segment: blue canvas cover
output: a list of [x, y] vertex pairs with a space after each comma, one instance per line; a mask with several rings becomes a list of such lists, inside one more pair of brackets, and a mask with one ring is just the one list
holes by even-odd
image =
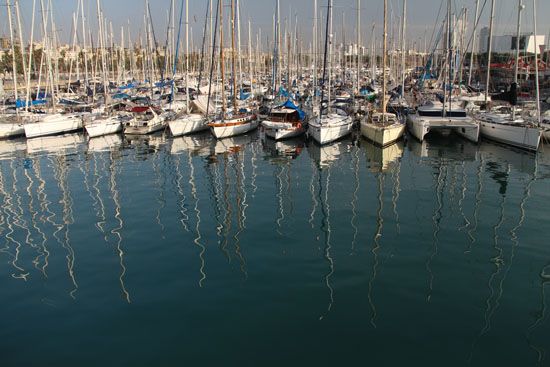
[[287, 99], [287, 101], [279, 107], [283, 107], [295, 110], [298, 112], [300, 120], [304, 120], [306, 116], [305, 112], [304, 112], [297, 106], [293, 103], [291, 99]]

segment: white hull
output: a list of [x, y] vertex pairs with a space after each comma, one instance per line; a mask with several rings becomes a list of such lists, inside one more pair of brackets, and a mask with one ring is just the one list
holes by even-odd
[[257, 120], [252, 120], [252, 121], [235, 124], [229, 123], [229, 121], [227, 125], [219, 124], [213, 124], [218, 126], [211, 126], [211, 130], [214, 136], [219, 139], [233, 136], [238, 135], [244, 134], [257, 128], [259, 124]]
[[536, 127], [512, 125], [500, 123], [493, 123], [485, 121], [480, 121], [480, 131], [483, 136], [491, 140], [533, 151], [539, 150], [538, 149], [542, 133], [542, 131]]
[[461, 136], [473, 142], [477, 143], [479, 139], [479, 126], [469, 118], [460, 118], [452, 119], [446, 118], [422, 117], [417, 114], [410, 114], [407, 118], [407, 126], [409, 130], [415, 138], [422, 142], [427, 134], [432, 130], [441, 132], [444, 135], [449, 135], [452, 130]]
[[199, 114], [192, 114], [186, 115], [171, 121], [168, 123], [172, 136], [180, 136], [197, 132], [202, 131], [208, 129], [208, 126], [206, 122], [206, 118]]
[[94, 121], [93, 123], [85, 125], [85, 129], [88, 134], [91, 138], [96, 137], [113, 134], [122, 131], [122, 125], [120, 121], [116, 118], [110, 118], [104, 120]]
[[366, 122], [361, 122], [361, 134], [368, 139], [378, 145], [383, 147], [391, 144], [395, 142], [400, 139], [403, 135], [405, 130], [405, 124], [397, 123], [386, 126], [382, 126], [377, 124], [370, 123], [365, 121]]
[[352, 117], [328, 114], [328, 116], [324, 115], [321, 121], [318, 117], [314, 122], [310, 122], [308, 132], [313, 138], [316, 141], [321, 145], [333, 142], [351, 133], [353, 122], [351, 118]]
[[56, 116], [47, 117], [42, 121], [26, 123], [24, 126], [25, 134], [27, 138], [32, 138], [65, 133], [77, 131], [83, 129], [83, 123], [81, 115], [60, 115]]
[[306, 130], [302, 126], [301, 128], [295, 127], [297, 128], [287, 129], [267, 129], [265, 130], [265, 134], [269, 137], [275, 140], [279, 140], [288, 139], [300, 136], [304, 134]]
[[135, 135], [146, 135], [165, 129], [166, 125], [166, 121], [160, 116], [154, 113], [154, 117], [148, 120], [141, 120], [137, 118], [126, 122], [123, 128], [124, 134]]
[[8, 138], [23, 135], [25, 134], [25, 130], [23, 124], [16, 122], [0, 122], [0, 138]]

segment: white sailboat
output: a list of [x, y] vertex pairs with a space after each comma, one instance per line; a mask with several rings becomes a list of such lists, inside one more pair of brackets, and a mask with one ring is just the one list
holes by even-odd
[[[521, 19], [521, 13], [524, 8], [522, 0], [519, 0], [517, 29], [516, 46], [516, 57], [514, 77], [514, 82], [510, 89], [512, 109], [509, 113], [501, 113], [488, 111], [475, 116], [480, 126], [480, 132], [483, 137], [506, 144], [532, 151], [537, 151], [541, 140], [542, 131], [537, 125], [530, 123], [519, 117], [516, 117], [515, 110], [515, 105], [517, 98], [517, 90], [519, 59], [519, 50]], [[488, 61], [486, 88], [485, 93], [488, 97], [491, 65], [492, 34], [495, 5], [495, 0], [492, 0], [489, 34]], [[536, 70], [536, 75], [537, 99], [538, 101], [538, 70]], [[534, 20], [536, 25], [536, 9], [534, 9]], [[535, 50], [539, 47], [535, 43]], [[540, 113], [538, 121], [540, 124]]]
[[[178, 113], [178, 115], [168, 123], [170, 131], [173, 136], [180, 136], [201, 131], [208, 129], [206, 118], [203, 115], [195, 113], [191, 113], [189, 101], [190, 97], [189, 82], [189, 13], [188, 0], [186, 0], [186, 51], [185, 80], [186, 96], [184, 113]], [[178, 53], [176, 50], [173, 75], [176, 75], [176, 68]], [[178, 44], [179, 42], [179, 36], [181, 32], [181, 15], [180, 18], [178, 36]], [[174, 99], [174, 88], [172, 85], [172, 99]]]
[[46, 116], [39, 121], [35, 122], [29, 122], [24, 124], [25, 136], [28, 138], [40, 137], [59, 134], [67, 133], [82, 130], [83, 126], [83, 121], [85, 117], [89, 116], [89, 113], [72, 113], [62, 114], [60, 113]]
[[386, 85], [386, 75], [387, 43], [387, 1], [384, 0], [384, 16], [383, 39], [383, 63], [382, 92], [381, 96], [382, 100], [382, 112], [374, 112], [369, 116], [365, 116], [361, 122], [361, 134], [368, 139], [372, 141], [376, 144], [383, 147], [392, 144], [401, 138], [405, 130], [405, 125], [401, 123], [395, 114], [387, 112]]
[[327, 52], [328, 54], [328, 94], [327, 107], [323, 106], [324, 94], [324, 88], [322, 88], [320, 114], [314, 120], [309, 123], [308, 130], [308, 134], [321, 145], [333, 142], [351, 133], [353, 125], [352, 117], [348, 113], [341, 109], [337, 109], [329, 110], [331, 89], [331, 56], [332, 42], [329, 46], [329, 37], [332, 33], [332, 0], [328, 0], [327, 18], [325, 40], [325, 55], [323, 71], [323, 84], [325, 84], [327, 79]]

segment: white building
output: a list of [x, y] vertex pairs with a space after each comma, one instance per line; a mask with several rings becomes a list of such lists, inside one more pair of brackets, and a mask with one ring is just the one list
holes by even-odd
[[[500, 36], [493, 36], [492, 41], [492, 51], [496, 53], [515, 53], [517, 40], [516, 35], [504, 35]], [[535, 36], [531, 33], [525, 33], [520, 36], [520, 53], [535, 53]], [[489, 31], [488, 27], [483, 27], [480, 32], [478, 53], [486, 53], [488, 49]], [[542, 46], [546, 45], [546, 37], [543, 35], [536, 35], [536, 43], [538, 46]]]

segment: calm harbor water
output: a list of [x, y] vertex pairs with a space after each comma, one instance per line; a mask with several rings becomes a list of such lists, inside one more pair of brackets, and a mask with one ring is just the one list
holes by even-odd
[[266, 140], [258, 133], [215, 142], [208, 134], [174, 139], [160, 135], [131, 140], [116, 135], [88, 141], [81, 134], [35, 140], [0, 141], [0, 231], [3, 237], [0, 246], [0, 358], [2, 366], [282, 366], [327, 365], [520, 366], [550, 365], [550, 320], [546, 306], [550, 301], [550, 213], [550, 152], [534, 155], [487, 142], [476, 145], [460, 140], [433, 139], [423, 144], [411, 139], [382, 150], [359, 138], [350, 138], [322, 148], [299, 140], [280, 143]]

